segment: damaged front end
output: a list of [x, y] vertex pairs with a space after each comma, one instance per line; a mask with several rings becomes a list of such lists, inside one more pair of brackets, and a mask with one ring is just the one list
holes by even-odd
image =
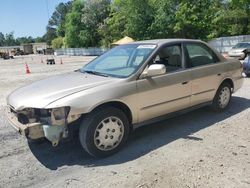
[[26, 108], [22, 110], [16, 111], [10, 107], [7, 111], [7, 115], [9, 120], [14, 128], [21, 134], [25, 136], [29, 139], [34, 140], [39, 139], [45, 137], [51, 142], [53, 146], [57, 146], [59, 142], [62, 138], [68, 138], [68, 124], [78, 119], [80, 115], [69, 115], [70, 107], [64, 107], [49, 109]]

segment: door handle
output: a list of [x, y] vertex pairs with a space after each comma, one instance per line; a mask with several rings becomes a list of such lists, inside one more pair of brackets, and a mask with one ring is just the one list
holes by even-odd
[[184, 85], [188, 83], [188, 81], [184, 81], [186, 82], [182, 82], [182, 85]]
[[217, 76], [221, 76], [221, 73], [218, 73]]

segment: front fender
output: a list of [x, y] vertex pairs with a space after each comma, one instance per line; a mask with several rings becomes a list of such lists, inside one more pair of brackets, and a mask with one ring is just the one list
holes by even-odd
[[97, 107], [103, 104], [111, 102], [118, 102], [122, 103], [128, 107], [133, 115], [133, 119], [132, 122], [136, 122], [137, 120], [137, 113], [138, 109], [136, 99], [136, 83], [134, 82], [126, 82], [128, 83], [117, 84], [112, 87], [102, 86], [103, 87], [94, 88], [67, 96], [51, 103], [51, 104], [47, 105], [46, 108], [56, 108], [65, 106], [69, 106], [71, 110], [70, 109], [69, 115], [74, 115], [85, 114], [90, 112]]

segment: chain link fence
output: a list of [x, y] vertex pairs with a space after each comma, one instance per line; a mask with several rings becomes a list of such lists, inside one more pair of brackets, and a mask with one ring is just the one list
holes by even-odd
[[243, 35], [239, 36], [225, 37], [223, 37], [214, 39], [208, 42], [210, 45], [216, 49], [221, 53], [226, 53], [235, 45], [240, 42], [250, 42], [250, 35]]
[[77, 56], [98, 56], [104, 53], [109, 49], [107, 48], [98, 48], [92, 47], [94, 48], [70, 48], [56, 49], [54, 53], [54, 54], [58, 56], [62, 55]]

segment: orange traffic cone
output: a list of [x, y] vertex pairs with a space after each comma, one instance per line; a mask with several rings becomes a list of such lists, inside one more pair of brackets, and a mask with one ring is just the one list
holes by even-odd
[[62, 57], [60, 60], [60, 64], [63, 64]]
[[26, 62], [25, 64], [26, 70], [26, 74], [30, 74], [30, 71], [28, 66]]

